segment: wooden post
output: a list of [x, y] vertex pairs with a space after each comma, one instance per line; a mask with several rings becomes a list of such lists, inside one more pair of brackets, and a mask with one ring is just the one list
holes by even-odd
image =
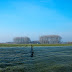
[[33, 57], [34, 51], [33, 50], [33, 46], [31, 44], [31, 57]]

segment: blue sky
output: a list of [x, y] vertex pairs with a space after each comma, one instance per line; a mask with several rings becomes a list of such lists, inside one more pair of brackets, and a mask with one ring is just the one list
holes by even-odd
[[11, 40], [15, 37], [27, 36], [31, 38], [31, 40], [38, 40], [41, 35], [59, 35], [63, 38], [62, 41], [72, 41], [72, 0], [0, 0], [0, 42], [4, 42], [13, 41]]

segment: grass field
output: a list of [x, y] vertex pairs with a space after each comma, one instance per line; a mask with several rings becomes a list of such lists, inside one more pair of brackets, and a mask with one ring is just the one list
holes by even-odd
[[31, 53], [30, 52], [31, 48], [29, 47], [9, 47], [11, 48], [7, 47], [3, 48], [0, 47], [0, 72], [72, 72], [72, 46], [55, 47], [55, 46], [53, 47], [34, 47], [34, 57], [30, 57]]
[[[0, 47], [22, 47], [31, 46], [31, 44], [4, 44], [0, 44]], [[32, 44], [34, 46], [72, 46], [72, 44]]]

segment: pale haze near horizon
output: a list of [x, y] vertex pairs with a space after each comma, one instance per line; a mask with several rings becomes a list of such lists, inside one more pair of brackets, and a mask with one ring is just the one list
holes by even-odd
[[0, 34], [1, 32], [0, 37], [0, 42], [9, 42], [13, 41], [13, 38], [16, 37], [23, 37], [27, 36], [30, 37], [31, 40], [39, 40], [39, 37], [43, 35], [60, 35], [62, 37], [62, 41], [72, 41], [72, 3], [71, 5], [72, 1], [70, 0], [0, 0]]

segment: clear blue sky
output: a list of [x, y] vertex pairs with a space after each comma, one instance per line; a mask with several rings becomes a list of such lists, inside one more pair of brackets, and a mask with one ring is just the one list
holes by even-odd
[[12, 41], [13, 38], [17, 36], [17, 37], [20, 36], [20, 37], [23, 36], [27, 36], [31, 38], [31, 40], [38, 40], [38, 38], [42, 35], [58, 35], [62, 36], [63, 39], [61, 40], [66, 41], [72, 41], [72, 0], [0, 0], [0, 42]]

